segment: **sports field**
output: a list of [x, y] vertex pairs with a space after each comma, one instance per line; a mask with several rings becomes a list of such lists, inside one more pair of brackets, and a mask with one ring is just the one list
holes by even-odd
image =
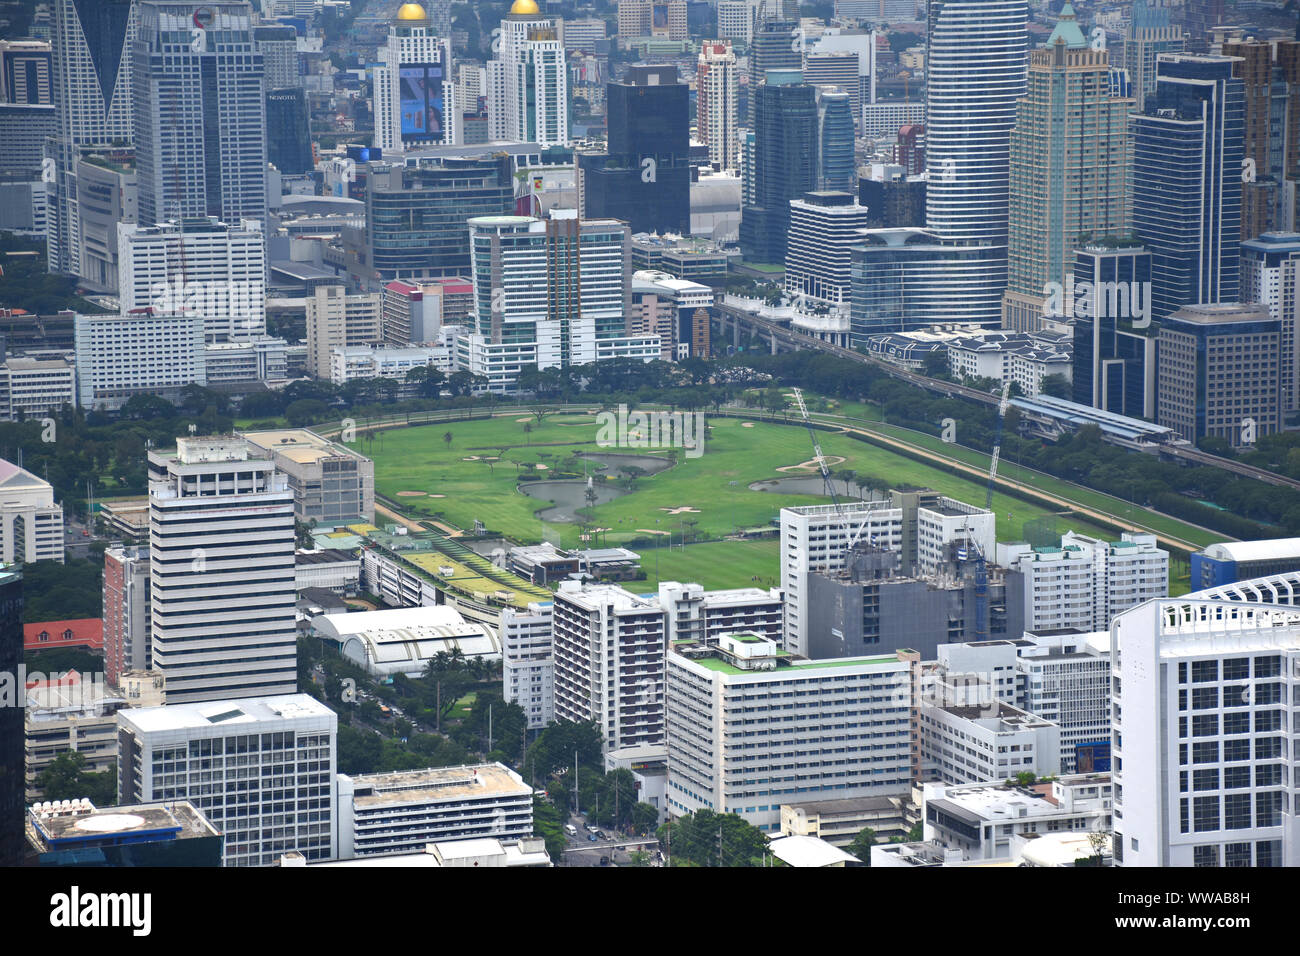
[[[584, 525], [598, 530], [596, 542], [613, 546], [639, 539], [646, 560], [653, 560], [649, 540], [680, 545], [684, 537], [719, 537], [739, 530], [769, 526], [781, 507], [826, 503], [821, 495], [765, 492], [748, 488], [755, 481], [817, 475], [808, 433], [800, 427], [747, 422], [733, 418], [712, 418], [703, 454], [693, 459], [674, 449], [598, 449], [595, 416], [555, 415], [540, 421], [524, 416], [384, 430], [351, 446], [375, 459], [377, 492], [417, 519], [435, 519], [458, 528], [472, 528], [477, 519], [488, 529], [525, 543], [548, 539], [563, 547], [579, 544], [580, 523], [543, 522], [536, 514], [550, 503], [520, 492], [520, 475], [531, 469], [542, 478], [561, 469], [583, 472], [583, 463], [572, 460], [575, 453], [647, 452], [672, 458], [676, 464], [660, 474], [637, 477], [627, 495], [580, 510]], [[984, 484], [958, 477], [907, 457], [841, 435], [818, 432], [819, 441], [833, 468], [889, 478], [896, 485], [926, 486], [964, 501], [983, 504]], [[999, 540], [1020, 540], [1023, 523], [1046, 513], [1023, 501], [995, 493]], [[1061, 515], [1058, 529], [1110, 536], [1094, 525]], [[586, 467], [598, 486], [603, 471], [591, 463]], [[619, 485], [617, 473], [606, 484]]]

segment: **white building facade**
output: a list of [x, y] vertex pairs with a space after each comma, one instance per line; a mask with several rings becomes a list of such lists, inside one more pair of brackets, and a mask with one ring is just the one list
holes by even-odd
[[552, 632], [553, 606], [548, 602], [535, 602], [525, 609], [508, 608], [502, 609], [500, 634], [503, 666], [503, 696], [506, 701], [520, 706], [525, 712], [530, 730], [543, 728], [555, 720], [555, 663]]

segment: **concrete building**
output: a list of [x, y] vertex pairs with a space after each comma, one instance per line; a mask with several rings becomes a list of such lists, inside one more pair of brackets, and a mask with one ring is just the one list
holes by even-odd
[[456, 85], [453, 81], [451, 34], [437, 32], [419, 4], [406, 3], [401, 5], [389, 27], [387, 41], [378, 51], [379, 62], [368, 67], [374, 82], [375, 145], [386, 152], [401, 152], [413, 146], [460, 143], [459, 123], [462, 106], [456, 102]]
[[312, 620], [312, 628], [317, 637], [336, 643], [341, 656], [378, 678], [387, 678], [399, 673], [409, 677], [423, 677], [435, 655], [459, 650], [466, 658], [481, 658], [492, 662], [501, 658], [501, 646], [496, 637], [480, 624], [468, 622], [453, 608], [444, 605], [435, 607], [425, 606], [321, 615]]
[[739, 169], [738, 140], [739, 104], [739, 73], [736, 56], [730, 43], [724, 39], [719, 41], [705, 41], [701, 46], [696, 72], [697, 108], [696, 138], [709, 147], [709, 162], [718, 170]]
[[1060, 773], [1060, 727], [999, 700], [983, 706], [922, 701], [920, 708], [920, 728], [922, 771], [926, 778], [952, 784], [977, 783], [1006, 780], [1026, 771], [1041, 777]]
[[618, 38], [623, 42], [642, 37], [661, 37], [676, 41], [687, 40], [688, 34], [686, 0], [617, 0]]
[[308, 371], [315, 378], [328, 378], [330, 374], [331, 353], [333, 349], [378, 344], [382, 339], [382, 296], [378, 293], [348, 294], [343, 284], [321, 284], [306, 300], [305, 309]]
[[123, 710], [118, 713], [118, 804], [189, 801], [224, 835], [224, 866], [268, 866], [288, 851], [298, 851], [311, 860], [327, 860], [336, 857], [336, 714], [306, 694], [170, 704], [165, 706]]
[[1281, 363], [1282, 327], [1265, 305], [1223, 304], [1185, 306], [1161, 321], [1158, 342], [1157, 421], [1191, 443], [1208, 436], [1223, 439], [1236, 449], [1253, 445], [1259, 438], [1279, 432], [1282, 424]]
[[594, 721], [601, 727], [605, 751], [638, 745], [664, 742], [664, 659], [666, 644], [664, 613], [656, 601], [639, 597], [619, 587], [562, 582], [555, 594], [553, 609], [553, 650], [555, 661], [555, 715], [558, 720]]
[[0, 363], [0, 420], [7, 421], [35, 420], [55, 415], [65, 407], [76, 407], [77, 395], [74, 366], [65, 359], [42, 359], [11, 357]]
[[29, 846], [39, 855], [39, 866], [83, 867], [88, 865], [167, 868], [221, 867], [223, 835], [193, 804], [187, 801], [123, 805], [98, 809], [85, 798], [75, 801], [42, 801], [30, 806], [25, 820]]
[[721, 38], [741, 42], [747, 46], [752, 42], [762, 6], [762, 0], [720, 0], [717, 4], [717, 35]]
[[560, 38], [559, 21], [542, 13], [534, 0], [515, 0], [506, 19], [501, 22], [501, 40], [498, 56], [500, 81], [503, 85], [505, 118], [503, 138], [516, 142], [538, 143], [541, 147], [566, 146], [570, 143], [568, 105], [568, 77], [563, 44]]
[[813, 836], [839, 847], [849, 846], [865, 827], [875, 831], [877, 841], [886, 841], [896, 837], [905, 839], [912, 827], [908, 821], [909, 801], [904, 796], [871, 796], [865, 797], [786, 803], [781, 805], [781, 834], [787, 836]]
[[360, 578], [361, 562], [359, 557], [344, 550], [328, 549], [300, 550], [295, 552], [295, 589], [300, 595], [308, 589], [327, 590], [339, 596], [356, 596], [360, 590]]
[[85, 679], [71, 672], [63, 677], [27, 688], [24, 715], [26, 786], [26, 799], [30, 802], [45, 796], [38, 783], [39, 776], [63, 752], [76, 752], [85, 759], [85, 771], [98, 773], [115, 769], [117, 753], [117, 710], [127, 705], [125, 700], [107, 688], [105, 682]]
[[782, 592], [776, 588], [765, 589], [754, 587], [707, 591], [701, 585], [693, 583], [660, 582], [657, 599], [665, 618], [666, 637], [669, 644], [679, 641], [707, 642], [727, 634], [742, 633], [752, 634], [781, 645], [784, 625], [784, 600]]
[[106, 679], [116, 687], [123, 675], [132, 671], [149, 670], [152, 666], [152, 628], [150, 608], [150, 590], [149, 552], [134, 546], [107, 547], [104, 554], [102, 614]]
[[1268, 304], [1270, 318], [1278, 321], [1280, 326], [1279, 373], [1283, 414], [1300, 410], [1300, 233], [1267, 232], [1241, 243], [1241, 289], [1243, 302]]
[[975, 545], [987, 555], [994, 553], [995, 517], [992, 512], [931, 492], [892, 492], [888, 501], [846, 502], [840, 506], [820, 505], [781, 509], [781, 584], [786, 601], [785, 649], [804, 656], [810, 653], [809, 611], [806, 598], [808, 574], [815, 573], [842, 570], [849, 547], [862, 541], [900, 554], [900, 568], [907, 574], [934, 572], [955, 558], [957, 544]]
[[551, 602], [533, 602], [525, 609], [507, 608], [502, 611], [500, 634], [502, 665], [503, 699], [521, 707], [525, 712], [530, 730], [540, 729], [555, 721], [555, 664], [552, 630], [553, 609]]
[[75, 360], [79, 408], [110, 412], [119, 410], [133, 394], [148, 393], [171, 399], [177, 398], [185, 385], [207, 385], [203, 319], [196, 315], [163, 315], [146, 311], [124, 315], [77, 315], [75, 319]]
[[7, 461], [0, 459], [0, 563], [7, 565], [47, 561], [64, 562], [63, 508], [54, 501], [54, 491], [50, 483]]
[[149, 452], [151, 613], [153, 666], [165, 677], [169, 705], [294, 693], [297, 686], [294, 557], [294, 499], [286, 477], [278, 472], [271, 460], [258, 456], [245, 439], [234, 437], [177, 438], [175, 450]]
[[1147, 98], [1155, 95], [1157, 73], [1156, 64], [1161, 53], [1183, 53], [1185, 43], [1182, 28], [1171, 20], [1171, 8], [1160, 0], [1136, 0], [1132, 8], [1123, 46], [1123, 63], [1131, 79], [1135, 112], [1144, 112]]
[[691, 357], [709, 358], [711, 354], [711, 319], [713, 314], [714, 292], [711, 287], [659, 271], [639, 270], [631, 275], [631, 311], [628, 322], [628, 332], [635, 336], [658, 336], [660, 344], [660, 358], [669, 362]]
[[853, 194], [846, 192], [822, 191], [805, 193], [802, 198], [790, 200], [789, 232], [785, 260], [785, 287], [810, 309], [822, 305], [847, 308], [851, 298], [851, 248], [861, 242], [859, 231], [870, 226], [870, 217], [866, 208], [858, 205]]
[[[334, 347], [330, 353], [329, 380], [336, 385], [343, 385], [352, 381], [382, 378], [405, 384], [407, 373], [413, 369], [431, 367], [447, 373], [452, 368], [452, 354], [448, 345], [400, 348], [383, 346], [366, 346]], [[449, 327], [456, 331], [464, 331], [453, 327]]]
[[169, 221], [153, 226], [122, 224], [118, 230], [119, 261], [118, 292], [122, 315], [147, 308], [161, 314], [195, 316], [202, 319], [206, 342], [213, 343], [255, 338], [266, 334], [266, 257], [265, 238], [260, 220], [241, 220], [233, 226], [212, 218], [180, 222]]
[[780, 830], [781, 807], [794, 793], [846, 798], [905, 794], [913, 778], [912, 663], [901, 655], [828, 661], [806, 661], [778, 650], [776, 642], [753, 635], [734, 634], [712, 640], [674, 642], [667, 661], [668, 809], [673, 817], [705, 809], [720, 813], [733, 812], [767, 832]]
[[1114, 859], [1118, 866], [1179, 866], [1276, 867], [1296, 864], [1294, 807], [1286, 781], [1285, 762], [1296, 746], [1296, 734], [1285, 719], [1286, 701], [1292, 700], [1300, 643], [1294, 608], [1262, 605], [1257, 596], [1205, 592], [1167, 601], [1149, 602], [1122, 615], [1113, 623], [1113, 775], [1115, 787]]
[[1069, 380], [1073, 373], [1072, 341], [1069, 334], [1044, 330], [1033, 333], [1011, 332], [999, 333], [991, 330], [986, 334], [975, 337], [959, 337], [947, 343], [949, 370], [957, 378], [991, 378], [1003, 384], [1016, 383], [1024, 396], [1035, 397], [1042, 392], [1044, 378], [1056, 376]]
[[422, 850], [381, 856], [366, 856], [326, 863], [309, 863], [298, 853], [285, 854], [279, 865], [283, 867], [309, 866], [331, 868], [381, 867], [388, 869], [395, 867], [476, 868], [550, 867], [552, 863], [542, 838], [528, 838], [510, 841], [482, 838], [429, 843]]
[[289, 486], [293, 492], [295, 517], [305, 523], [315, 522], [318, 526], [341, 525], [374, 521], [374, 464], [372, 460], [340, 443], [322, 437], [307, 429], [284, 429], [275, 431], [239, 433], [252, 447], [270, 457], [278, 471], [287, 477]]
[[1300, 537], [1252, 541], [1218, 542], [1190, 556], [1190, 583], [1194, 591], [1300, 569]]
[[518, 774], [499, 763], [338, 777], [338, 860], [421, 852], [427, 844], [486, 839], [519, 840], [533, 835], [533, 791]]
[[136, 222], [137, 216], [137, 180], [132, 151], [119, 148], [83, 153], [76, 166], [77, 191], [74, 212], [77, 218], [79, 256], [78, 275], [89, 290], [114, 295], [119, 292], [120, 261], [119, 224]]
[[[960, 851], [962, 860], [1012, 860], [1017, 837], [1063, 833], [1108, 835], [1112, 825], [1112, 782], [1109, 774], [1082, 774], [1027, 786], [979, 783], [963, 785], [925, 784], [923, 790], [923, 814], [926, 840]], [[1078, 855], [1091, 856], [1091, 850]]]

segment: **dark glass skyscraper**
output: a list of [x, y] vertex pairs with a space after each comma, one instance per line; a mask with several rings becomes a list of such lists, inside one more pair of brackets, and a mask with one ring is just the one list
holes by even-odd
[[818, 188], [825, 191], [855, 192], [857, 183], [854, 143], [855, 129], [849, 94], [827, 90], [819, 87], [817, 91], [819, 168]]
[[1121, 242], [1090, 244], [1077, 250], [1073, 269], [1075, 298], [1081, 305], [1066, 312], [1073, 315], [1073, 398], [1075, 402], [1131, 417], [1154, 419], [1156, 412], [1156, 329], [1150, 322], [1151, 254], [1139, 244]]
[[297, 88], [287, 88], [268, 92], [266, 98], [267, 126], [267, 158], [281, 173], [298, 174], [310, 171], [314, 166], [307, 104], [304, 90]]
[[675, 66], [632, 66], [624, 82], [607, 84], [608, 153], [578, 155], [581, 180], [582, 214], [586, 219], [613, 218], [628, 222], [633, 232], [690, 233], [689, 87], [679, 82]]
[[1242, 181], [1244, 96], [1242, 80], [1233, 78], [1231, 57], [1182, 54], [1165, 56], [1158, 63], [1156, 93], [1147, 100], [1147, 112], [1132, 116], [1133, 164], [1133, 230], [1152, 255], [1153, 310], [1156, 322], [1186, 305], [1236, 301], [1239, 296], [1239, 252]]
[[[20, 700], [0, 700], [0, 866], [14, 866], [20, 863], [25, 854], [25, 776], [24, 711]], [[18, 673], [23, 653], [22, 603], [22, 571], [0, 565], [0, 674], [10, 681], [9, 690], [14, 695], [26, 695]]]
[[791, 200], [816, 189], [820, 170], [818, 143], [818, 111], [814, 87], [804, 84], [799, 71], [772, 71], [767, 74], [767, 82], [756, 91], [756, 112], [754, 158], [751, 166], [753, 185], [746, 190], [753, 199], [743, 207], [740, 234], [740, 245], [745, 259], [763, 263], [783, 263], [786, 255]]

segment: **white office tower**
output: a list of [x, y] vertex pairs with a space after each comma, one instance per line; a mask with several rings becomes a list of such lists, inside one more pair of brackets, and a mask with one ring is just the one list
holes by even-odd
[[286, 852], [297, 851], [309, 860], [324, 861], [336, 857], [334, 816], [337, 716], [327, 706], [304, 694], [198, 703], [173, 703], [169, 692], [167, 706], [125, 709], [118, 712], [118, 801], [121, 805], [188, 801], [201, 811], [223, 835], [224, 866], [271, 866]]
[[761, 0], [717, 0], [717, 35], [721, 38], [743, 42], [747, 47], [752, 41], [762, 8]]
[[534, 0], [515, 0], [506, 19], [500, 22], [501, 40], [498, 60], [504, 64], [502, 76], [505, 114], [504, 137], [510, 141], [536, 143], [543, 148], [569, 145], [568, 79], [565, 55], [556, 20], [543, 14]]
[[553, 609], [551, 602], [533, 602], [525, 609], [506, 607], [501, 610], [500, 636], [503, 672], [503, 696], [506, 702], [517, 704], [525, 711], [529, 729], [541, 729], [555, 720], [555, 665], [552, 630]]
[[108, 314], [76, 315], [74, 322], [74, 342], [78, 406], [86, 410], [117, 411], [135, 394], [147, 393], [173, 400], [179, 398], [182, 389], [189, 384], [207, 385], [203, 322], [198, 316], [172, 315], [145, 311], [121, 315]]
[[0, 459], [0, 561], [5, 565], [45, 561], [64, 562], [64, 532], [62, 507], [54, 501], [53, 487], [49, 482], [4, 459]]
[[856, 192], [842, 192], [828, 187], [826, 191], [810, 192], [789, 201], [790, 217], [785, 265], [785, 287], [805, 309], [810, 310], [819, 305], [847, 308], [851, 297], [851, 248], [862, 243], [861, 231], [870, 225], [869, 209], [857, 203]]
[[784, 598], [780, 589], [742, 588], [707, 591], [698, 583], [660, 582], [657, 599], [664, 612], [667, 638], [670, 643], [681, 640], [706, 640], [741, 632], [757, 635], [781, 645], [784, 625]]
[[138, 189], [138, 221], [146, 226], [175, 219], [215, 216], [228, 224], [245, 218], [265, 221], [267, 206], [267, 140], [263, 61], [253, 37], [253, 10], [247, 0], [201, 3], [166, 0], [139, 0], [139, 27], [132, 57], [134, 107], [133, 122]]
[[564, 581], [556, 592], [553, 610], [555, 719], [578, 722], [595, 721], [602, 730], [605, 752], [634, 746], [662, 744], [664, 740], [664, 664], [666, 643], [663, 612], [658, 603], [612, 585], [588, 585]]
[[929, 492], [892, 492], [890, 501], [847, 501], [837, 505], [818, 505], [781, 509], [780, 551], [781, 583], [786, 602], [785, 647], [789, 652], [806, 656], [809, 652], [809, 612], [805, 606], [809, 574], [843, 570], [846, 551], [855, 544], [873, 545], [899, 553], [902, 573], [932, 573], [954, 559], [958, 548], [978, 547], [991, 557], [995, 546], [995, 515], [990, 511]]
[[1074, 628], [1085, 631], [1106, 629], [1117, 614], [1142, 602], [1168, 596], [1169, 553], [1159, 548], [1155, 535], [1124, 532], [1120, 541], [1106, 541], [1071, 532], [1062, 536], [1060, 546], [1034, 548], [1022, 542], [1000, 544], [997, 550], [997, 564], [1021, 573], [1023, 580], [1024, 629], [1035, 632], [1061, 628]]
[[137, 25], [137, 9], [134, 0], [53, 0], [54, 29], [52, 35], [52, 91], [59, 118], [58, 135], [46, 145], [46, 159], [54, 161], [53, 181], [46, 183], [48, 199], [47, 238], [48, 267], [52, 273], [77, 274], [81, 264], [81, 241], [77, 205], [78, 194], [77, 165], [83, 148], [118, 143], [129, 147], [132, 137], [131, 49]]
[[277, 472], [271, 460], [250, 457], [249, 444], [239, 437], [178, 438], [175, 453], [150, 452], [150, 560], [153, 666], [165, 676], [169, 704], [294, 693], [297, 683], [294, 501], [287, 477]]
[[457, 144], [460, 109], [456, 102], [456, 85], [453, 80], [450, 35], [439, 35], [422, 6], [416, 3], [402, 3], [391, 24], [386, 45], [378, 50], [379, 62], [372, 66], [375, 144], [386, 152], [439, 144]]
[[668, 811], [674, 817], [706, 809], [718, 813], [735, 813], [766, 832], [779, 830], [782, 803], [907, 794], [913, 777], [912, 663], [901, 654], [880, 657], [809, 661], [790, 657], [772, 640], [742, 633], [702, 642], [673, 644], [667, 660]]
[[1300, 864], [1300, 837], [1296, 817], [1296, 786], [1288, 763], [1300, 749], [1300, 731], [1288, 715], [1289, 703], [1300, 697], [1300, 611], [1293, 607], [1247, 603], [1196, 594], [1146, 603], [1119, 616], [1112, 626], [1112, 774], [1114, 782], [1114, 858], [1117, 866], [1175, 866], [1280, 867]]
[[739, 168], [739, 140], [738, 115], [739, 73], [735, 54], [729, 41], [707, 41], [702, 44], [697, 64], [697, 139], [709, 146], [709, 162], [718, 170], [734, 170]]
[[926, 226], [943, 240], [985, 247], [986, 257], [966, 293], [952, 303], [952, 319], [1001, 324], [1001, 297], [1006, 285], [1009, 201], [1010, 133], [1015, 121], [1016, 100], [1026, 94], [1028, 62], [1027, 4], [1022, 0], [933, 0], [929, 5], [927, 64], [926, 164], [927, 168]]
[[488, 378], [488, 389], [502, 394], [513, 389], [521, 369], [534, 365], [540, 369], [582, 365], [614, 358], [629, 358], [647, 361], [659, 358], [661, 343], [659, 335], [626, 333], [631, 299], [630, 230], [626, 223], [613, 219], [579, 220], [574, 210], [553, 210], [550, 219], [515, 216], [476, 217], [468, 220], [475, 304], [469, 334], [456, 338], [456, 367]]
[[122, 314], [152, 308], [155, 313], [199, 318], [203, 324], [205, 340], [208, 344], [254, 339], [266, 334], [266, 245], [261, 221], [246, 219], [230, 226], [211, 217], [179, 223], [172, 221], [153, 226], [126, 224], [118, 225], [120, 310]]
[[1268, 232], [1240, 244], [1240, 281], [1242, 302], [1267, 303], [1270, 318], [1279, 320], [1281, 325], [1280, 350], [1282, 409], [1286, 413], [1300, 408], [1300, 233]]

